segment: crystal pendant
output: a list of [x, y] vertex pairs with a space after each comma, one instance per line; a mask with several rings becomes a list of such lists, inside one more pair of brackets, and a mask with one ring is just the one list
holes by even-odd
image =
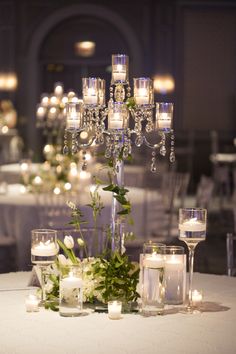
[[68, 155], [69, 153], [69, 148], [66, 144], [63, 148], [63, 154]]
[[175, 153], [172, 151], [170, 154], [170, 162], [173, 163], [175, 162], [176, 158], [175, 157]]
[[166, 148], [163, 144], [160, 149], [160, 154], [163, 156], [167, 155], [166, 154]]
[[137, 138], [135, 140], [135, 144], [138, 148], [139, 147], [143, 144], [143, 137], [141, 135], [137, 136]]

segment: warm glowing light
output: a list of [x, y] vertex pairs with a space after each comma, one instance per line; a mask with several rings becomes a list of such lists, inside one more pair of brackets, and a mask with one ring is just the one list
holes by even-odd
[[95, 42], [91, 41], [83, 41], [75, 43], [75, 50], [77, 55], [84, 57], [89, 57], [93, 56], [95, 52], [95, 48], [96, 46]]
[[1, 130], [3, 134], [7, 134], [9, 130], [8, 126], [3, 126], [1, 129]]
[[67, 191], [71, 190], [72, 187], [71, 184], [72, 183], [66, 182], [64, 186], [65, 190], [67, 190]]
[[55, 195], [59, 195], [61, 192], [60, 188], [59, 187], [55, 187], [53, 191], [53, 192]]
[[154, 77], [154, 89], [157, 93], [166, 94], [171, 92], [174, 90], [175, 86], [174, 78], [170, 75], [168, 74], [166, 75], [158, 75]]
[[12, 91], [16, 89], [18, 83], [17, 78], [15, 73], [0, 73], [0, 88], [1, 90]]

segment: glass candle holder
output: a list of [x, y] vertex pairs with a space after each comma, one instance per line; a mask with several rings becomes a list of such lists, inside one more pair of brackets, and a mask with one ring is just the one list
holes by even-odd
[[185, 299], [186, 289], [186, 257], [184, 247], [180, 246], [166, 246], [165, 251], [165, 303], [174, 305], [183, 304]]
[[163, 244], [153, 243], [144, 244], [143, 252], [142, 267], [142, 293], [141, 297], [142, 301], [142, 314], [145, 316], [154, 316], [159, 314], [163, 314], [164, 309], [165, 291], [164, 269], [165, 261], [165, 247]]
[[153, 103], [153, 83], [151, 79], [149, 78], [134, 78], [134, 97], [137, 105], [139, 106], [152, 105]]
[[112, 55], [112, 78], [111, 83], [113, 84], [117, 84], [121, 83], [124, 84], [128, 83], [128, 73], [129, 59], [127, 55], [121, 54], [114, 54], [116, 55]]
[[104, 107], [105, 105], [105, 80], [101, 79], [99, 81], [99, 94], [98, 92], [99, 100], [99, 106]]
[[179, 239], [185, 242], [188, 247], [189, 255], [189, 274], [188, 291], [189, 295], [188, 300], [188, 304], [185, 313], [193, 313], [194, 308], [192, 298], [193, 271], [194, 263], [194, 257], [195, 249], [198, 243], [206, 239], [207, 210], [202, 208], [181, 208], [179, 211]]
[[82, 127], [83, 123], [83, 103], [81, 102], [76, 103], [72, 102], [66, 104], [66, 129], [70, 131], [77, 130], [78, 130]]
[[56, 230], [46, 229], [36, 229], [31, 231], [31, 259], [32, 263], [43, 265], [48, 265], [53, 263], [56, 259], [57, 254], [58, 252], [57, 237], [57, 232]]
[[160, 103], [156, 103], [156, 129], [168, 132], [169, 131], [170, 131], [172, 127], [173, 113], [173, 103], [166, 103], [162, 102]]
[[49, 229], [36, 229], [31, 231], [31, 259], [32, 263], [36, 264], [39, 269], [41, 276], [41, 290], [42, 288], [41, 297], [41, 305], [43, 304], [46, 298], [45, 290], [45, 286], [48, 277], [47, 266], [51, 264], [56, 260], [57, 254], [59, 250], [57, 243], [57, 231]]
[[93, 106], [91, 107], [98, 105], [99, 101], [99, 83], [100, 79], [98, 78], [84, 78], [82, 79], [83, 93], [83, 101], [85, 106]]
[[82, 283], [83, 285], [82, 278], [82, 270], [80, 265], [69, 265], [61, 268], [60, 277], [60, 288], [59, 311], [59, 315], [66, 317], [76, 317], [82, 315], [83, 311], [83, 298]]
[[120, 129], [124, 129], [128, 127], [128, 113], [127, 106], [125, 103], [121, 102], [113, 102], [113, 104], [109, 107], [108, 114], [108, 129], [112, 130], [114, 129], [118, 130]]
[[39, 302], [40, 302], [37, 296], [33, 294], [28, 294], [30, 295], [27, 295], [25, 299], [25, 303], [26, 311], [29, 312], [38, 312], [39, 310]]
[[116, 301], [117, 300], [113, 301], [109, 301], [108, 304], [108, 317], [111, 319], [116, 320], [121, 318], [122, 302], [120, 301]]

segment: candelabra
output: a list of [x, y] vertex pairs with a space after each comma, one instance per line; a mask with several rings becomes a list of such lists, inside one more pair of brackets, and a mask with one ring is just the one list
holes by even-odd
[[[156, 165], [157, 153], [163, 156], [167, 154], [166, 141], [167, 134], [170, 136], [170, 153], [169, 158], [171, 162], [175, 162], [174, 141], [174, 132], [172, 128], [173, 108], [173, 104], [163, 102], [154, 104], [154, 96], [153, 83], [150, 78], [142, 77], [133, 79], [133, 95], [131, 98], [131, 89], [128, 76], [129, 63], [129, 59], [127, 55], [120, 54], [116, 55], [112, 55], [112, 76], [109, 90], [110, 96], [107, 106], [105, 102], [105, 80], [98, 78], [82, 78], [83, 102], [71, 102], [66, 105], [66, 115], [67, 117], [63, 152], [66, 154], [71, 150], [75, 155], [79, 149], [89, 147], [94, 141], [98, 145], [105, 144], [105, 157], [113, 160], [116, 182], [118, 186], [124, 186], [124, 160], [132, 153], [132, 136], [135, 137], [135, 145], [139, 147], [144, 144], [152, 150], [151, 165], [151, 171], [155, 173], [157, 169]], [[113, 197], [112, 208], [111, 226], [112, 234], [112, 249], [122, 249], [123, 222], [116, 218], [119, 207], [117, 199]], [[156, 143], [151, 143], [148, 139], [148, 133], [156, 132]], [[152, 113], [156, 107], [155, 120]], [[116, 238], [117, 232], [120, 237]]]
[[36, 128], [43, 128], [43, 134], [47, 137], [48, 143], [53, 143], [54, 137], [56, 138], [56, 144], [61, 145], [61, 136], [63, 136], [63, 132], [65, 127], [66, 115], [66, 104], [69, 102], [76, 103], [80, 101], [73, 91], [69, 91], [68, 93], [64, 93], [63, 83], [57, 81], [54, 85], [54, 92], [50, 95], [46, 93], [42, 94], [40, 103], [37, 105], [36, 114], [37, 121], [36, 122]]

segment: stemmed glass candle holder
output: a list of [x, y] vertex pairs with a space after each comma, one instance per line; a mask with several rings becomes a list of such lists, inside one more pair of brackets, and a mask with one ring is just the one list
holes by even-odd
[[57, 231], [49, 229], [36, 229], [31, 231], [31, 261], [39, 267], [41, 272], [41, 283], [42, 291], [41, 302], [43, 303], [45, 300], [45, 283], [47, 275], [47, 266], [54, 263], [56, 259], [58, 253], [57, 236]]
[[206, 209], [198, 208], [183, 208], [179, 210], [179, 239], [183, 241], [187, 244], [189, 252], [189, 288], [188, 293], [189, 295], [188, 300], [188, 304], [186, 310], [187, 313], [191, 313], [195, 311], [194, 310], [192, 295], [193, 270], [194, 262], [194, 252], [196, 247], [198, 243], [206, 239], [206, 231], [207, 211]]
[[165, 258], [164, 260], [165, 251], [165, 247], [163, 244], [151, 243], [145, 243], [143, 248], [142, 271], [142, 287], [141, 291], [142, 305], [142, 314], [145, 316], [154, 316], [163, 313], [164, 307], [165, 289], [164, 270]]

